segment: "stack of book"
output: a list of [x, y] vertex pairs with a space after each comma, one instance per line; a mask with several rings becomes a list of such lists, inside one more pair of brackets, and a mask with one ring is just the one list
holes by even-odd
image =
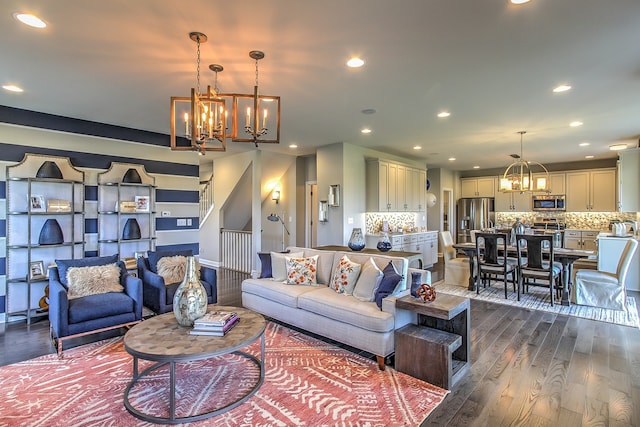
[[223, 336], [238, 323], [239, 318], [236, 312], [224, 311], [211, 311], [195, 321], [193, 329], [192, 329], [189, 334], [196, 335]]

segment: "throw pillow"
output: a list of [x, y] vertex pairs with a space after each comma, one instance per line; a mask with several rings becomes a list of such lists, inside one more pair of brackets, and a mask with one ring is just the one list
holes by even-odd
[[[157, 263], [157, 274], [164, 278], [165, 285], [168, 285], [180, 282], [184, 279], [186, 271], [186, 257], [181, 255], [174, 255], [176, 256], [171, 256], [160, 258]], [[196, 262], [196, 267], [199, 271], [200, 267], [199, 263]]]
[[361, 265], [351, 261], [346, 255], [343, 255], [334, 270], [330, 283], [330, 287], [338, 293], [351, 295], [352, 294], [361, 271]]
[[287, 272], [287, 276], [286, 283], [293, 285], [317, 285], [316, 278], [318, 255], [306, 258], [296, 258], [288, 257], [286, 258]]
[[69, 299], [77, 298], [90, 295], [112, 292], [123, 292], [124, 288], [120, 283], [120, 275], [121, 271], [117, 264], [115, 263], [106, 265], [81, 267], [72, 267], [67, 270], [67, 280], [69, 284], [68, 295]]
[[285, 281], [287, 277], [286, 257], [299, 258], [304, 256], [303, 252], [285, 253], [271, 252], [272, 277], [274, 281]]
[[374, 301], [375, 291], [378, 287], [383, 275], [382, 271], [376, 265], [372, 258], [369, 258], [362, 266], [361, 272], [354, 288], [353, 295], [356, 299], [363, 301]]
[[391, 260], [388, 265], [383, 269], [383, 276], [378, 288], [375, 293], [375, 301], [379, 308], [383, 307], [382, 306], [382, 299], [393, 293], [398, 283], [403, 279], [402, 275], [398, 274]]
[[161, 258], [179, 255], [185, 256], [192, 256], [194, 252], [190, 249], [185, 250], [170, 250], [152, 251], [148, 251], [147, 253], [149, 268], [153, 273], [158, 273], [157, 268], [157, 263]]
[[272, 269], [271, 254], [268, 252], [259, 252], [258, 255], [260, 259], [261, 265], [261, 269], [259, 278], [272, 278]]
[[66, 287], [68, 286], [67, 275], [68, 269], [72, 267], [85, 267], [111, 264], [118, 262], [118, 254], [114, 254], [114, 255], [98, 257], [91, 257], [75, 259], [68, 259], [62, 260], [56, 259], [55, 262], [58, 269], [60, 282]]

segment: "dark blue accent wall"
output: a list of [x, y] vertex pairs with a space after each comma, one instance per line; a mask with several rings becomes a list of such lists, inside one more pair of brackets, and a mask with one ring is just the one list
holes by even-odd
[[199, 203], [199, 191], [186, 191], [176, 190], [156, 189], [156, 202], [170, 202], [193, 203]]

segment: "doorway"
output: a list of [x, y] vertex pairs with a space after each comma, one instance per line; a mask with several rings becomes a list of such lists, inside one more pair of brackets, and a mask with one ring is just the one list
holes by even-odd
[[305, 183], [305, 247], [311, 248], [317, 246], [317, 234], [318, 215], [317, 184], [315, 181], [310, 181]]

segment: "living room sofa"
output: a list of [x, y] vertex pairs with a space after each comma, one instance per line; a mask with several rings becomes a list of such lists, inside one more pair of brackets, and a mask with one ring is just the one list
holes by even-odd
[[[356, 252], [331, 251], [296, 247], [288, 247], [289, 254], [301, 254], [306, 258], [318, 255], [316, 276], [317, 285], [288, 284], [282, 280], [271, 278], [249, 278], [242, 282], [242, 302], [244, 307], [285, 323], [376, 355], [379, 368], [383, 371], [385, 358], [394, 352], [394, 331], [415, 320], [415, 314], [405, 310], [396, 310], [395, 299], [408, 294], [407, 284], [410, 280], [412, 270], [422, 272], [422, 283], [431, 283], [430, 271], [409, 269], [407, 259], [379, 254], [372, 254]], [[372, 260], [381, 271], [391, 262], [402, 278], [391, 294], [381, 299], [381, 307], [374, 301], [363, 301], [348, 293], [339, 293], [329, 284], [336, 267], [341, 261], [344, 254], [350, 261], [364, 265]]]

